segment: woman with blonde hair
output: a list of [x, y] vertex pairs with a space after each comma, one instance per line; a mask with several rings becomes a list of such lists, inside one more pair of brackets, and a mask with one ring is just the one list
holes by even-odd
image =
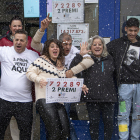
[[[90, 55], [90, 57], [84, 57], [84, 64], [82, 61], [83, 57], [79, 54], [77, 54], [77, 55], [72, 62], [70, 67], [76, 66], [75, 67], [71, 69], [74, 74], [77, 73], [73, 70], [80, 71], [76, 68], [81, 68], [75, 65], [78, 64], [87, 69], [83, 71], [84, 84], [86, 84], [89, 89], [88, 93], [85, 96], [84, 92], [81, 97], [81, 101], [86, 102], [89, 117], [90, 125], [90, 132], [92, 140], [98, 140], [99, 138], [99, 130], [100, 114], [101, 111], [103, 120], [104, 126], [104, 140], [111, 140], [113, 130], [114, 110], [114, 106], [116, 101], [117, 103], [117, 96], [115, 88], [113, 79], [114, 67], [113, 59], [112, 58], [107, 51], [107, 50], [104, 39], [97, 35], [88, 40], [88, 50], [91, 50]], [[94, 62], [91, 67], [87, 68], [86, 68], [87, 63], [88, 63], [89, 59], [92, 59]], [[81, 49], [85, 46], [83, 45], [82, 44]]]

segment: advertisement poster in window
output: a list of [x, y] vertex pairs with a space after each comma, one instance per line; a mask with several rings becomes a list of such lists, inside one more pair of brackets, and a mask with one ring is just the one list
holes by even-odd
[[81, 22], [84, 22], [84, 0], [53, 0], [52, 7], [52, 23], [68, 23], [79, 22], [77, 23]]
[[84, 23], [80, 24], [57, 24], [57, 39], [59, 39], [60, 34], [65, 33], [63, 32], [69, 33], [72, 37], [72, 44], [75, 46], [80, 46], [80, 43], [85, 42], [88, 40], [89, 36], [89, 24], [87, 23], [82, 24]]
[[80, 100], [81, 94], [83, 83], [83, 79], [81, 78], [76, 78], [78, 79], [74, 78], [47, 78], [47, 81], [48, 83], [46, 87], [46, 103], [61, 102], [79, 102]]
[[33, 1], [35, 0], [24, 0], [24, 17], [27, 18], [35, 17], [39, 17], [39, 0]]

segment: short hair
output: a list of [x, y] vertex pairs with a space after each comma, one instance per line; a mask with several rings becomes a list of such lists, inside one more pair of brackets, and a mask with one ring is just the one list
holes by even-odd
[[62, 42], [63, 42], [63, 39], [66, 39], [67, 41], [72, 40], [72, 36], [68, 33], [62, 33], [59, 37], [59, 41]]
[[[91, 46], [92, 46], [94, 40], [96, 39], [100, 39], [103, 44], [103, 51], [101, 55], [102, 57], [106, 57], [109, 53], [108, 53], [106, 45], [104, 39], [100, 36], [97, 35], [93, 36], [93, 37], [88, 39], [88, 50], [91, 50]], [[92, 54], [92, 52], [89, 53]]]
[[9, 25], [11, 25], [13, 20], [20, 20], [22, 24], [22, 19], [18, 16], [17, 15], [13, 17], [12, 18], [9, 23]]
[[28, 34], [25, 30], [21, 29], [20, 29], [16, 31], [15, 32], [14, 38], [16, 34], [22, 34], [26, 35], [26, 40], [28, 40]]
[[126, 27], [130, 27], [134, 26], [139, 28], [139, 20], [136, 18], [129, 18], [126, 22]]
[[50, 59], [49, 48], [50, 45], [53, 41], [57, 46], [58, 44], [58, 46], [60, 50], [58, 57], [58, 58], [62, 63], [64, 66], [64, 51], [62, 45], [62, 44], [59, 40], [55, 39], [51, 39], [47, 40], [44, 44], [44, 47], [42, 53], [42, 55], [44, 55]]

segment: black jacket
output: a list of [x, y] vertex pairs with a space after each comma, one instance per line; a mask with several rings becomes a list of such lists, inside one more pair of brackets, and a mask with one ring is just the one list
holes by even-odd
[[[139, 41], [135, 43], [131, 43], [128, 39], [127, 36], [123, 36], [125, 37], [122, 37], [118, 39], [116, 39], [112, 41], [107, 44], [107, 48], [109, 53], [113, 58], [115, 67], [115, 75], [117, 80], [117, 84], [119, 85], [121, 81], [120, 82], [121, 75], [123, 70], [122, 67], [125, 57], [130, 45], [136, 46], [140, 47], [140, 37], [138, 36], [135, 38]], [[126, 81], [126, 84], [130, 83], [131, 84], [139, 82], [138, 83], [140, 82], [140, 75], [138, 75], [132, 72], [129, 73], [132, 75], [128, 75], [130, 76], [125, 78], [128, 79], [126, 78], [131, 79], [133, 80], [129, 81]], [[126, 79], [122, 79], [123, 81]]]
[[[89, 88], [89, 92], [85, 96], [83, 92], [81, 96], [81, 101], [92, 102], [116, 102], [117, 100], [117, 96], [114, 84], [113, 78], [114, 66], [112, 57], [109, 54], [107, 57], [103, 57], [99, 60], [95, 57], [92, 54], [91, 57], [94, 61], [95, 63], [89, 68], [83, 71], [84, 84]], [[71, 67], [75, 65], [81, 61], [82, 59], [83, 58], [79, 55], [81, 54], [77, 54], [77, 55], [74, 59], [71, 64]]]

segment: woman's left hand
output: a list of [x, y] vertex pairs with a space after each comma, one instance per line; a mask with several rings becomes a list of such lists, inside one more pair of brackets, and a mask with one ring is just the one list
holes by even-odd
[[88, 89], [89, 90], [86, 85], [83, 84], [82, 90], [86, 96], [86, 93], [88, 93]]
[[45, 86], [49, 83], [47, 82], [43, 79], [42, 78], [39, 82], [40, 87], [43, 88], [43, 86]]

